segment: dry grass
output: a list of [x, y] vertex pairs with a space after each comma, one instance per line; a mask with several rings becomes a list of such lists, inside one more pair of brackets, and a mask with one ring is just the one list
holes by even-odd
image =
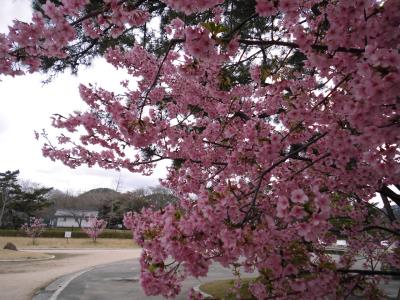
[[32, 245], [32, 239], [27, 237], [6, 237], [0, 236], [0, 248], [2, 249], [7, 242], [10, 242], [16, 245], [18, 249], [21, 248], [31, 248], [35, 249], [46, 248], [65, 249], [76, 248], [137, 248], [138, 246], [130, 239], [97, 239], [97, 242], [95, 244], [90, 238], [72, 238], [67, 241], [66, 239], [62, 238], [37, 238], [34, 245]]
[[29, 252], [20, 251], [16, 251], [4, 249], [0, 249], [0, 260], [15, 260], [34, 259], [43, 259], [50, 258], [51, 256], [47, 254], [43, 253]]
[[[211, 282], [205, 283], [200, 286], [200, 290], [212, 296], [213, 299], [226, 300], [232, 300], [237, 299], [236, 294], [232, 293], [232, 289], [234, 285], [234, 279], [229, 279], [227, 280], [218, 280]], [[248, 290], [248, 284], [256, 278], [242, 278], [242, 285], [240, 289], [240, 299], [245, 300], [255, 299]]]

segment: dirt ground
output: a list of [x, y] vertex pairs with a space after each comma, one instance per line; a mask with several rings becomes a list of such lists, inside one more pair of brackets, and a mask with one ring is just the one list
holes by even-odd
[[37, 259], [48, 259], [53, 257], [49, 255], [44, 253], [39, 253], [24, 251], [17, 251], [2, 249], [0, 249], [0, 261], [5, 260], [16, 260]]
[[[50, 249], [48, 250], [39, 250], [42, 252], [55, 255], [57, 257], [53, 260], [24, 262], [0, 262], [0, 285], [1, 289], [0, 296], [0, 300], [8, 300], [12, 299], [19, 300], [30, 300], [35, 291], [40, 288], [45, 286], [58, 277], [90, 267], [122, 260], [138, 258], [142, 249], [117, 249], [113, 250], [89, 249], [82, 250], [60, 249]], [[37, 250], [29, 250], [36, 252]]]

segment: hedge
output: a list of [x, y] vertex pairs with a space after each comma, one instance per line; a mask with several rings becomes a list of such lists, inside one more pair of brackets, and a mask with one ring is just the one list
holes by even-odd
[[[88, 238], [87, 234], [82, 231], [81, 229], [77, 228], [49, 228], [44, 231], [39, 237], [63, 238], [64, 238], [65, 231], [72, 231], [71, 238]], [[110, 229], [104, 231], [98, 238], [112, 238], [127, 239], [131, 239], [132, 235], [131, 231], [127, 230], [114, 230]], [[26, 235], [24, 231], [16, 229], [0, 229], [0, 236], [8, 236], [25, 237]]]

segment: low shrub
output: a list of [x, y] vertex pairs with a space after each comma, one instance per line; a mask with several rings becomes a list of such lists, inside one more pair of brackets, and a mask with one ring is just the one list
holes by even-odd
[[[82, 232], [80, 228], [47, 228], [41, 235], [41, 237], [56, 238], [64, 238], [65, 231], [72, 231], [72, 238], [87, 238], [87, 235], [83, 232]], [[109, 238], [128, 239], [132, 239], [132, 234], [130, 230], [116, 230], [108, 229], [103, 232], [98, 238]], [[24, 237], [25, 235], [22, 230], [12, 229], [0, 229], [0, 236], [11, 236]]]
[[25, 237], [25, 235], [24, 231], [15, 229], [0, 229], [0, 236], [12, 236]]

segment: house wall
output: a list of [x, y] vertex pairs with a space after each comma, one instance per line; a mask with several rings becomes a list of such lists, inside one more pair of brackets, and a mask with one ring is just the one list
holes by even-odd
[[[54, 223], [53, 223], [55, 227], [79, 227], [79, 225], [73, 217], [57, 217]], [[81, 227], [88, 227], [88, 223], [84, 218], [81, 223]]]

